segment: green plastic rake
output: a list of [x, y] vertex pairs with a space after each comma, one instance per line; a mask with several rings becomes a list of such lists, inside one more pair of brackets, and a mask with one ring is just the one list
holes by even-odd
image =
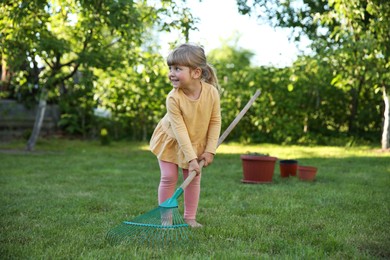
[[125, 221], [108, 232], [106, 237], [111, 244], [119, 244], [123, 243], [136, 244], [143, 244], [151, 246], [159, 245], [164, 246], [169, 246], [175, 243], [179, 240], [187, 240], [190, 238], [189, 225], [185, 223], [178, 209], [178, 199], [182, 194], [184, 190], [183, 188], [179, 187], [171, 198], [161, 204], [156, 208], [144, 214], [137, 217], [131, 221]]
[[[177, 243], [177, 241], [184, 241], [189, 239], [191, 235], [189, 224], [186, 224], [178, 209], [178, 198], [183, 194], [184, 190], [195, 177], [197, 173], [193, 170], [186, 179], [175, 192], [173, 196], [161, 204], [156, 208], [144, 214], [137, 217], [131, 221], [125, 221], [107, 232], [106, 238], [110, 244], [115, 245], [124, 243], [133, 244], [140, 244], [152, 246], [171, 246]], [[256, 92], [239, 114], [220, 137], [218, 141], [218, 146], [223, 142], [228, 135], [238, 123], [260, 94], [260, 90], [257, 90]], [[205, 162], [201, 160], [200, 164], [201, 170]]]

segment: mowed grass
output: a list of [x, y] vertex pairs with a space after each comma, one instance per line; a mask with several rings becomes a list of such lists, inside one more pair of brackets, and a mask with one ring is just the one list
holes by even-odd
[[[164, 259], [322, 259], [390, 259], [390, 154], [381, 152], [369, 147], [320, 147], [282, 146], [262, 144], [249, 146], [234, 144], [222, 145], [212, 166], [205, 169], [202, 178], [202, 190], [197, 220], [203, 224], [205, 228], [192, 230], [193, 237], [189, 244], [177, 240], [177, 245], [169, 248], [150, 248], [142, 246], [128, 245], [111, 246], [105, 239], [106, 232], [125, 220], [130, 220], [157, 207], [157, 190], [160, 175], [156, 158], [149, 152], [145, 143], [114, 143], [109, 146], [102, 146], [97, 142], [52, 139], [39, 141], [34, 153], [23, 153], [24, 142], [0, 143], [0, 251], [1, 259], [143, 259], [147, 258]], [[303, 182], [295, 178], [281, 179], [277, 163], [273, 183], [256, 185], [241, 183], [242, 173], [240, 154], [248, 152], [268, 153], [281, 159], [297, 159], [301, 165], [311, 165], [319, 168], [315, 182]], [[181, 196], [179, 210], [183, 210], [183, 200]]]

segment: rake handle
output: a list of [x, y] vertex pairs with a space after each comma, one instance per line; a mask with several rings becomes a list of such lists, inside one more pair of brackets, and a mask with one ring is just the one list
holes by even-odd
[[[262, 91], [258, 90], [255, 93], [245, 106], [232, 122], [220, 137], [218, 140], [217, 147], [217, 149], [220, 145], [226, 138], [238, 123], [249, 109], [252, 105], [261, 92]], [[184, 190], [190, 183], [194, 179], [197, 174], [196, 171], [192, 171], [186, 179], [180, 186], [180, 188]], [[204, 165], [204, 160], [203, 160], [199, 162], [200, 169], [201, 171]]]

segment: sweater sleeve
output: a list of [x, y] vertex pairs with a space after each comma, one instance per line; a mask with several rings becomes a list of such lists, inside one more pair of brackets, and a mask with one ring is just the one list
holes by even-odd
[[184, 120], [177, 101], [172, 97], [167, 97], [167, 112], [173, 131], [178, 143], [179, 147], [184, 154], [186, 161], [189, 162], [192, 160], [198, 158], [192, 146], [191, 140], [190, 140], [187, 128], [184, 122]]
[[221, 119], [220, 102], [219, 93], [216, 91], [214, 93], [214, 100], [209, 125], [207, 137], [207, 144], [204, 152], [208, 152], [214, 154], [216, 153], [217, 146], [220, 133], [221, 129]]

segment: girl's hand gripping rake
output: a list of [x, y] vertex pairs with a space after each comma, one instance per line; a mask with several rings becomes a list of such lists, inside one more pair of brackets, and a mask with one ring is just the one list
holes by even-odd
[[[171, 198], [162, 203], [156, 208], [138, 217], [131, 221], [125, 221], [118, 226], [112, 229], [107, 233], [106, 238], [111, 244], [130, 243], [137, 243], [146, 244], [152, 246], [166, 246], [173, 245], [178, 240], [185, 240], [189, 238], [189, 225], [185, 223], [178, 209], [178, 198], [183, 194], [184, 190], [195, 177], [197, 173], [193, 171], [175, 192]], [[218, 141], [218, 146], [222, 143], [248, 110], [256, 99], [260, 94], [260, 90], [257, 90], [256, 92], [246, 105], [220, 137]], [[200, 164], [201, 170], [205, 162], [201, 160]]]

